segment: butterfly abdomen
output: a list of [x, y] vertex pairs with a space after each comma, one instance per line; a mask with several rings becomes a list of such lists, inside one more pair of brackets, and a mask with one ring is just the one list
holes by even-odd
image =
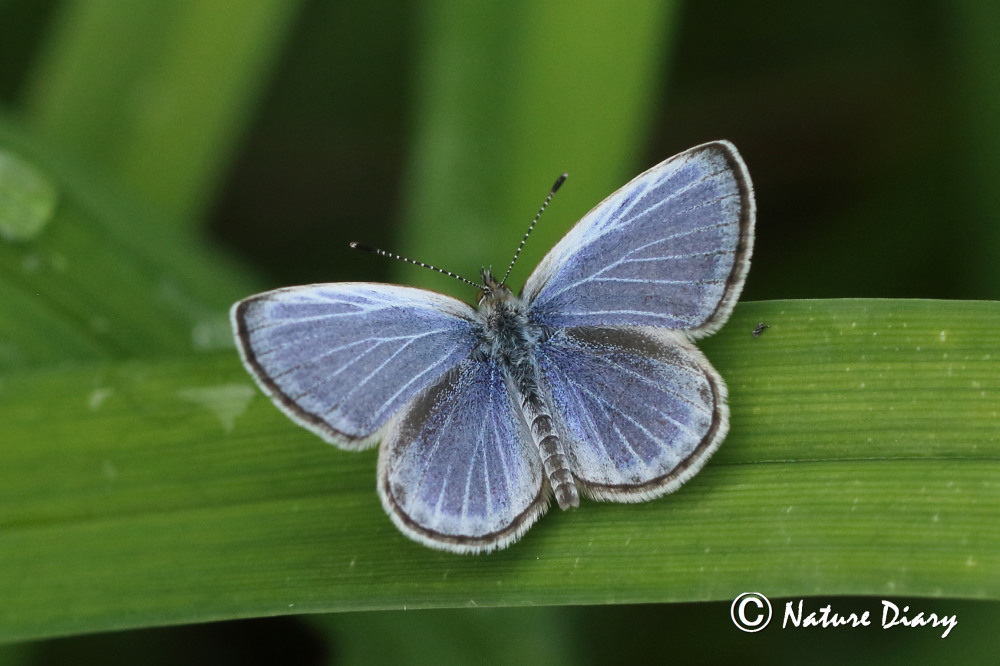
[[[529, 427], [532, 437], [538, 448], [546, 475], [560, 508], [565, 510], [579, 505], [579, 494], [570, 469], [563, 442], [555, 432], [548, 409], [536, 388], [527, 388], [523, 391], [519, 390], [521, 410]], [[532, 382], [536, 387], [538, 382]]]

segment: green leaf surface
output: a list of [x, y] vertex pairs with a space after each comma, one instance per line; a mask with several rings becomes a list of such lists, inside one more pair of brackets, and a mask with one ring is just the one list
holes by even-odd
[[25, 241], [36, 237], [44, 228], [51, 218], [57, 202], [56, 187], [46, 176], [14, 152], [0, 147], [0, 240], [11, 242]]
[[[641, 170], [646, 126], [657, 94], [662, 93], [666, 57], [677, 3], [651, 0], [613, 4], [588, 0], [582, 3], [460, 3], [436, 0], [423, 4], [417, 81], [415, 143], [407, 182], [407, 224], [402, 231], [402, 252], [475, 279], [484, 258], [504, 263], [493, 268], [502, 270], [554, 180], [566, 170], [572, 175], [528, 245], [514, 275], [516, 283], [572, 223], [598, 202], [592, 195], [605, 196]], [[438, 286], [442, 282], [428, 272], [400, 264], [401, 282]]]
[[231, 302], [255, 290], [256, 281], [236, 269], [234, 262], [194, 234], [164, 222], [164, 216], [147, 206], [130, 203], [126, 195], [79, 165], [58, 157], [25, 128], [0, 114], [0, 174], [0, 371], [70, 361], [174, 355], [232, 346], [226, 312]]
[[[461, 556], [429, 550], [402, 537], [382, 511], [375, 492], [375, 452], [341, 453], [291, 423], [254, 388], [232, 351], [209, 353], [184, 359], [94, 362], [61, 369], [21, 370], [0, 376], [0, 437], [7, 462], [0, 470], [0, 639], [13, 640], [125, 628], [275, 614], [398, 608], [657, 602], [730, 599], [750, 584], [770, 596], [864, 594], [1000, 599], [1000, 336], [1000, 302], [836, 300], [741, 303], [725, 329], [702, 345], [730, 386], [732, 433], [708, 466], [676, 494], [635, 506], [586, 502], [574, 512], [551, 511], [514, 547], [487, 556]], [[770, 325], [758, 338], [751, 334], [758, 321]]]
[[59, 14], [29, 81], [27, 95], [28, 117], [39, 132], [48, 135], [52, 141], [106, 169], [140, 197], [169, 213], [171, 221], [193, 225], [209, 202], [236, 143], [249, 120], [262, 86], [275, 62], [300, 5], [297, 0], [257, 0], [247, 3], [233, 0], [121, 3], [72, 0], [59, 4]]

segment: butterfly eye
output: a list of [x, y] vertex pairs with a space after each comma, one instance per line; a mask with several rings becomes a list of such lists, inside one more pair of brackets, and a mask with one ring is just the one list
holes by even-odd
[[489, 294], [490, 290], [485, 288], [481, 288], [477, 293], [477, 303], [482, 304]]

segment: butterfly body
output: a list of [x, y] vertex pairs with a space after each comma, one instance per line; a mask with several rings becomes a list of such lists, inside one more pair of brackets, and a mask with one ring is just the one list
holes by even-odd
[[675, 490], [703, 466], [728, 432], [727, 390], [721, 377], [691, 341], [715, 331], [727, 320], [744, 282], [753, 240], [754, 202], [747, 170], [732, 144], [719, 141], [692, 148], [642, 173], [587, 214], [546, 256], [518, 296], [484, 269], [478, 308], [427, 290], [372, 283], [334, 283], [279, 289], [242, 300], [232, 308], [233, 327], [243, 362], [264, 391], [295, 421], [343, 449], [361, 449], [381, 441], [377, 489], [384, 508], [402, 532], [425, 545], [454, 552], [475, 553], [503, 548], [517, 540], [546, 510], [553, 495], [562, 509], [578, 506], [581, 494], [600, 501], [642, 502]]
[[552, 409], [541, 387], [539, 366], [535, 354], [537, 348], [551, 333], [544, 327], [530, 322], [526, 305], [503, 284], [496, 281], [488, 269], [482, 269], [483, 289], [479, 304], [479, 311], [483, 320], [481, 332], [482, 343], [478, 350], [484, 362], [496, 363], [502, 372], [509, 391], [527, 426], [541, 458], [548, 483], [561, 509], [573, 508], [579, 505], [579, 497], [564, 446], [554, 428], [551, 415]]

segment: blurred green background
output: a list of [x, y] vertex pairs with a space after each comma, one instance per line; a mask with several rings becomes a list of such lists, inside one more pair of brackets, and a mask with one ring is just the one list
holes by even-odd
[[[343, 280], [403, 280], [469, 299], [463, 284], [346, 248], [353, 239], [397, 251], [474, 278], [481, 264], [504, 265], [556, 175], [571, 175], [529, 244], [512, 281], [517, 284], [575, 219], [632, 175], [691, 145], [722, 137], [737, 144], [753, 176], [759, 210], [756, 250], [743, 300], [866, 297], [1000, 300], [1000, 5], [982, 2], [512, 2], [257, 0], [252, 1], [0, 0], [0, 149], [27, 158], [59, 183], [56, 207], [95, 222], [91, 234], [56, 239], [44, 253], [15, 248], [0, 262], [0, 330], [18, 344], [0, 345], [0, 370], [58, 368], [60, 363], [182, 355], [190, 351], [190, 323], [198, 350], [226, 348], [224, 304], [265, 287]], [[877, 659], [979, 658], [995, 648], [996, 603], [916, 599], [913, 606], [960, 615], [960, 628], [944, 642], [933, 632], [810, 632], [743, 635], [730, 626], [727, 603], [352, 613], [304, 618], [259, 619], [58, 639], [0, 647], [0, 659], [19, 664], [93, 663], [335, 663], [509, 661], [577, 663], [648, 659], [696, 662], [797, 660], [830, 664], [853, 652]], [[42, 266], [79, 265], [70, 251], [89, 253], [91, 267], [72, 282], [18, 277]], [[44, 184], [33, 200], [40, 229], [0, 225], [0, 237], [12, 244], [31, 241], [50, 217]], [[120, 308], [139, 311], [123, 332], [101, 330]], [[26, 289], [46, 294], [45, 312], [19, 300]], [[176, 333], [141, 315], [146, 306], [176, 324]], [[878, 607], [874, 599], [838, 600], [844, 610]], [[160, 300], [147, 306], [138, 303], [148, 278]], [[57, 325], [53, 311], [85, 326]]]

